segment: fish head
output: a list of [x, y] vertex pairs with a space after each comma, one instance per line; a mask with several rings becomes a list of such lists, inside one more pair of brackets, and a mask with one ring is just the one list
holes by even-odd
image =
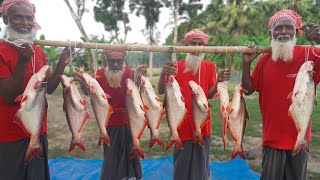
[[313, 69], [314, 71], [314, 62], [312, 61], [306, 61], [305, 64], [306, 64], [306, 68], [308, 72], [308, 73], [313, 74], [314, 73]]
[[199, 88], [200, 88], [198, 84], [197, 83], [193, 81], [189, 81], [189, 86], [191, 90], [193, 96], [196, 98], [199, 96]]
[[90, 86], [91, 82], [91, 79], [92, 81], [93, 77], [87, 73], [83, 73], [82, 76], [82, 78], [85, 83], [86, 84]]
[[38, 77], [38, 80], [42, 81], [47, 78], [50, 73], [51, 69], [52, 68], [48, 65], [43, 66], [37, 73]]
[[60, 77], [63, 88], [70, 88], [71, 84], [75, 83], [74, 82], [74, 78], [70, 77], [68, 77], [65, 75], [61, 75]]
[[166, 83], [165, 81], [166, 85], [167, 86], [172, 85], [174, 83], [175, 79], [173, 75], [170, 75], [166, 77]]

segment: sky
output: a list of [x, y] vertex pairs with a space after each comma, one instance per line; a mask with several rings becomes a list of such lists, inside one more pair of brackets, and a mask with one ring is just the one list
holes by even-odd
[[[47, 40], [76, 41], [80, 41], [81, 34], [78, 29], [76, 24], [72, 18], [69, 10], [64, 1], [65, 0], [29, 0], [36, 5], [36, 14], [35, 14], [37, 22], [40, 24], [41, 28], [37, 34], [38, 38], [41, 34], [44, 34]], [[93, 10], [94, 2], [91, 0], [87, 0], [87, 9], [90, 11], [85, 13], [82, 19], [82, 23], [87, 34], [90, 35], [96, 35], [100, 36], [104, 35], [105, 39], [109, 39], [110, 33], [105, 31], [102, 23], [95, 22], [94, 17]], [[126, 43], [132, 43], [147, 44], [146, 36], [145, 38], [141, 31], [145, 26], [145, 21], [143, 17], [137, 17], [133, 14], [129, 16], [130, 21], [130, 25], [132, 29], [128, 34], [127, 38]], [[162, 8], [161, 13], [159, 21], [157, 24], [157, 31], [161, 32], [160, 44], [164, 43], [166, 38], [170, 33], [173, 27], [168, 25], [165, 29], [165, 26], [170, 18], [170, 10]], [[4, 32], [4, 25], [2, 20], [0, 24], [2, 30], [0, 33], [1, 38]], [[205, 7], [211, 0], [201, 0]], [[73, 0], [70, 0], [70, 3], [73, 3]]]

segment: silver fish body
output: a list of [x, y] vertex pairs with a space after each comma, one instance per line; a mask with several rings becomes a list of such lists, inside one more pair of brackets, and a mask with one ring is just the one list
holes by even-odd
[[289, 108], [288, 112], [289, 116], [293, 119], [295, 125], [298, 132], [298, 134], [295, 145], [292, 151], [293, 155], [297, 154], [302, 147], [306, 152], [309, 152], [309, 148], [308, 144], [306, 140], [306, 136], [307, 130], [310, 124], [315, 100], [315, 86], [313, 78], [312, 79], [314, 65], [313, 61], [307, 61], [301, 66], [296, 78], [295, 83], [291, 98], [292, 102]]
[[107, 94], [106, 94], [96, 79], [86, 73], [83, 73], [82, 77], [84, 81], [88, 88], [89, 86], [90, 96], [90, 100], [94, 113], [97, 122], [100, 130], [100, 132], [98, 144], [100, 145], [104, 142], [108, 144], [110, 144], [111, 140], [108, 134], [106, 129], [111, 115], [113, 113], [113, 109], [112, 108], [108, 102], [108, 98], [112, 98]]
[[82, 140], [81, 139], [81, 133], [86, 122], [90, 117], [88, 112], [86, 110], [86, 105], [88, 105], [87, 101], [86, 101], [82, 98], [76, 85], [73, 78], [62, 75], [60, 76], [63, 89], [63, 97], [64, 101], [63, 108], [66, 115], [67, 120], [70, 130], [72, 134], [72, 139], [70, 145], [69, 152], [72, 152], [77, 147], [79, 147], [82, 151], [86, 151], [85, 147]]
[[23, 128], [26, 132], [26, 133], [30, 135], [30, 141], [25, 155], [24, 162], [26, 164], [35, 156], [39, 157], [43, 157], [43, 149], [40, 143], [39, 138], [43, 120], [44, 114], [47, 104], [46, 95], [47, 89], [47, 85], [45, 81], [47, 78], [51, 70], [49, 65], [45, 65], [36, 73], [31, 77], [22, 95], [18, 96], [15, 100], [15, 102], [20, 102], [20, 108], [17, 112], [15, 116], [16, 118], [15, 122]]
[[174, 76], [170, 75], [171, 76], [168, 76], [165, 88], [165, 105], [166, 115], [168, 122], [168, 123], [170, 130], [170, 134], [168, 140], [168, 142], [166, 147], [167, 151], [169, 149], [175, 144], [180, 148], [183, 148], [183, 144], [179, 136], [178, 132], [178, 128], [181, 126], [185, 119], [187, 114], [187, 110], [185, 106], [184, 98], [181, 92], [180, 87]]

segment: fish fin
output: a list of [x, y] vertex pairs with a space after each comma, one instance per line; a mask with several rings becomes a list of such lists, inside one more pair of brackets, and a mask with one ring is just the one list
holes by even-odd
[[233, 109], [229, 106], [226, 107], [227, 111], [227, 114], [231, 115], [230, 114], [232, 113]]
[[172, 149], [171, 148], [174, 144], [181, 149], [185, 148], [184, 147], [184, 146], [180, 138], [179, 137], [175, 138], [172, 137], [172, 133], [170, 131], [170, 137], [169, 135], [168, 142], [166, 148], [166, 150]]
[[141, 106], [143, 107], [139, 106], [141, 107], [143, 111], [149, 110], [149, 107], [145, 105]]
[[185, 101], [185, 100], [183, 96], [181, 96], [181, 99], [184, 103]]
[[213, 99], [218, 99], [220, 95], [220, 92], [218, 92], [214, 95]]
[[77, 140], [72, 140], [70, 144], [69, 152], [70, 152], [74, 151], [77, 146], [80, 150], [81, 150], [85, 152], [86, 152], [85, 146], [84, 145], [81, 139]]
[[287, 77], [290, 78], [294, 78], [298, 75], [296, 74], [287, 74]]
[[98, 146], [102, 145], [103, 142], [105, 142], [105, 143], [110, 145], [111, 141], [110, 137], [107, 132], [105, 136], [101, 136], [100, 134], [99, 139], [98, 145], [100, 145]]
[[287, 99], [291, 99], [292, 97], [293, 92], [290, 92], [287, 97]]
[[135, 156], [137, 155], [141, 157], [143, 160], [144, 158], [144, 152], [138, 140], [138, 139], [133, 140], [137, 142], [133, 143], [135, 144], [132, 148], [130, 155], [131, 159]]
[[94, 86], [90, 85], [89, 88], [90, 93], [94, 93], [95, 91]]
[[181, 129], [180, 128], [184, 122], [189, 116], [188, 113], [185, 113], [185, 115], [178, 125], [177, 129]]
[[246, 93], [249, 92], [245, 89], [241, 87], [240, 90], [241, 95], [242, 93]]
[[232, 160], [238, 156], [244, 159], [246, 159], [245, 155], [241, 147], [238, 151], [235, 147], [234, 150], [233, 149], [231, 160]]
[[108, 99], [112, 98], [111, 97], [109, 94], [105, 93], [105, 97]]
[[81, 132], [86, 122], [90, 117], [89, 113], [87, 111], [84, 116], [84, 118], [80, 127], [78, 131], [79, 132]]
[[102, 77], [96, 74], [92, 74], [91, 76], [95, 79]]
[[209, 108], [207, 104], [203, 104], [204, 107], [207, 111]]
[[200, 131], [199, 135], [198, 133], [197, 135], [196, 130], [193, 137], [193, 142], [194, 144], [197, 140], [200, 146], [201, 145], [203, 148], [204, 146], [203, 137]]
[[163, 102], [163, 100], [161, 98], [157, 97], [156, 96], [156, 100], [159, 102]]
[[159, 118], [158, 121], [156, 128], [157, 129], [159, 129], [160, 125], [164, 115], [165, 115], [165, 111], [163, 109]]
[[31, 137], [30, 140], [29, 144], [27, 148], [24, 160], [24, 164], [27, 165], [30, 160], [34, 157], [37, 156], [35, 157], [43, 158], [43, 149], [41, 144], [40, 143], [39, 137]]
[[161, 147], [164, 147], [164, 144], [160, 136], [160, 135], [154, 139], [150, 138], [150, 143], [149, 148], [151, 148], [156, 144], [154, 143], [158, 143]]
[[309, 153], [309, 146], [307, 141], [305, 139], [302, 144], [301, 142], [300, 144], [297, 142], [294, 147], [292, 151], [292, 156], [296, 155], [297, 154], [298, 154], [301, 149], [301, 148], [307, 153]]
[[14, 101], [15, 103], [19, 103], [24, 102], [22, 100], [26, 101], [25, 100], [27, 99], [27, 96], [23, 96], [23, 94], [20, 94], [20, 95], [16, 97]]
[[222, 104], [221, 111], [221, 112], [225, 112], [226, 110], [225, 106], [223, 105]]
[[80, 102], [82, 105], [87, 106], [89, 104], [86, 100], [82, 99], [81, 98]]
[[28, 131], [23, 124], [19, 118], [20, 118], [21, 114], [21, 110], [18, 110], [15, 115], [15, 117], [13, 121], [15, 123], [28, 135], [26, 136], [31, 136], [31, 133], [29, 132]]
[[42, 81], [37, 81], [34, 85], [34, 89], [39, 89], [37, 88], [41, 87], [42, 83]]

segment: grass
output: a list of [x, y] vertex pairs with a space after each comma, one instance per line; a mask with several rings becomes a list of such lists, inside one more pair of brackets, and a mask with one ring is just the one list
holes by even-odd
[[[72, 154], [68, 153], [70, 138], [70, 133], [68, 128], [66, 122], [62, 125], [65, 131], [64, 132], [69, 136], [59, 133], [62, 131], [61, 125], [55, 125], [56, 122], [67, 121], [65, 120], [57, 119], [56, 121], [52, 121], [53, 117], [49, 117], [49, 135], [48, 133], [49, 141], [49, 158], [62, 157], [91, 158], [102, 158], [102, 149], [96, 146], [97, 138], [92, 136], [97, 135], [96, 129], [97, 129], [93, 114], [84, 129], [83, 137], [87, 148], [86, 154], [76, 149]], [[257, 172], [261, 172], [261, 157], [262, 153], [261, 148], [261, 140], [262, 134], [261, 115], [258, 100], [258, 94], [256, 93], [248, 97], [245, 97], [248, 111], [250, 118], [246, 128], [244, 143], [244, 150], [250, 150], [260, 159], [251, 161], [247, 160], [252, 169]], [[221, 128], [219, 104], [219, 99], [215, 99], [209, 101], [212, 106], [211, 110], [212, 128], [211, 149], [210, 158], [214, 161], [226, 161], [230, 160], [233, 144], [231, 137], [228, 135], [227, 149], [224, 151], [221, 135]], [[310, 146], [310, 154], [308, 170], [308, 179], [320, 179], [320, 175], [319, 171], [310, 171], [309, 168], [313, 161], [315, 167], [319, 167], [318, 163], [319, 159], [320, 139], [320, 109], [317, 105], [314, 109], [312, 120], [312, 140]], [[149, 138], [145, 138], [140, 141], [145, 153], [145, 158], [151, 158], [173, 155], [172, 149], [168, 151], [156, 144], [153, 148], [149, 148]], [[60, 85], [51, 97], [51, 101], [62, 101], [62, 89]], [[160, 134], [166, 146], [169, 133], [168, 132]], [[158, 78], [152, 78], [151, 81], [155, 89], [157, 89]], [[161, 123], [161, 128], [167, 128], [166, 118], [164, 118]], [[145, 137], [149, 137], [149, 131], [147, 128], [144, 133]], [[235, 84], [229, 83], [229, 89], [234, 89]], [[61, 112], [61, 107], [58, 103], [59, 113]], [[320, 102], [320, 97], [317, 95], [317, 101]], [[49, 109], [54, 106], [55, 105], [50, 104]], [[55, 142], [59, 143], [61, 144], [55, 144]], [[232, 94], [230, 91], [230, 97]], [[159, 97], [163, 98], [163, 95]]]

